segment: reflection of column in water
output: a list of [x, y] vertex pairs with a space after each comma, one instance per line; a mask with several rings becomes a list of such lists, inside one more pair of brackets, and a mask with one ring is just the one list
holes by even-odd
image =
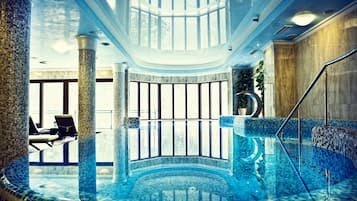
[[122, 127], [114, 130], [114, 155], [113, 178], [113, 182], [124, 183], [128, 182], [127, 181], [128, 171], [128, 165], [127, 167], [128, 161], [128, 133], [127, 129], [128, 128]]
[[330, 188], [330, 170], [326, 169], [325, 172], [326, 179], [327, 191], [327, 198], [330, 198], [330, 191], [331, 193]]
[[113, 182], [119, 182], [126, 183], [127, 179], [128, 171], [128, 133], [125, 120], [127, 117], [127, 100], [126, 102], [127, 94], [127, 89], [126, 78], [127, 70], [126, 72], [127, 64], [125, 63], [117, 63], [113, 65], [113, 89], [114, 87], [113, 95], [114, 111], [113, 109], [114, 116], [113, 120], [114, 144], [114, 153]]

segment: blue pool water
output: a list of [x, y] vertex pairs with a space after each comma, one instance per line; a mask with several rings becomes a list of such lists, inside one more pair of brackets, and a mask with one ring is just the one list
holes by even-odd
[[[282, 150], [281, 146], [274, 137], [253, 135], [254, 137], [241, 136], [233, 132], [233, 128], [222, 128], [217, 121], [169, 121], [165, 122], [143, 122], [139, 129], [128, 129], [127, 162], [118, 164], [97, 166], [96, 193], [83, 193], [79, 186], [78, 167], [75, 163], [71, 164], [47, 163], [30, 167], [30, 188], [46, 197], [55, 197], [61, 200], [183, 200], [228, 200], [353, 200], [357, 200], [357, 171], [354, 167], [352, 161], [339, 154], [312, 146], [307, 143], [300, 146], [295, 141], [287, 139], [285, 143], [296, 170], [291, 166], [286, 155]], [[121, 146], [116, 140], [102, 142], [99, 138], [108, 138], [104, 135], [97, 135], [97, 143], [107, 143], [103, 146], [114, 146], [111, 150], [117, 150], [115, 146]], [[128, 165], [127, 174], [115, 172], [124, 164]], [[43, 152], [51, 152], [50, 148]]]

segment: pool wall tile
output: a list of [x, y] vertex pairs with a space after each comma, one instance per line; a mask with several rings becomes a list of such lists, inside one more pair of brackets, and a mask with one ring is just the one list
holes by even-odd
[[318, 126], [313, 129], [312, 133], [312, 141], [313, 145], [317, 146], [336, 152], [340, 153], [351, 159], [353, 162], [355, 167], [357, 168], [357, 128], [350, 128], [335, 126]]

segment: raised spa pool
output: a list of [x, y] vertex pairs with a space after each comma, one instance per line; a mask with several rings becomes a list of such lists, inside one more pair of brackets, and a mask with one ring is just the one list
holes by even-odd
[[[351, 160], [340, 154], [312, 146], [307, 141], [299, 145], [295, 140], [285, 139], [285, 145], [290, 155], [293, 166], [289, 162], [288, 158], [275, 137], [267, 135], [260, 137], [258, 133], [251, 137], [234, 132], [232, 127], [221, 127], [218, 121], [153, 121], [141, 123], [140, 127], [124, 130], [122, 134], [128, 138], [117, 138], [110, 132], [97, 135], [97, 156], [96, 175], [87, 175], [79, 174], [81, 162], [70, 151], [77, 152], [77, 141], [73, 141], [63, 146], [62, 152], [69, 154], [63, 161], [54, 161], [49, 159], [56, 153], [56, 148], [44, 150], [42, 154], [32, 153], [40, 158], [40, 162], [32, 162], [29, 171], [29, 186], [32, 191], [27, 196], [43, 197], [53, 200], [173, 200], [177, 201], [202, 200], [216, 201], [236, 200], [357, 200], [357, 172]], [[119, 150], [121, 154], [111, 153]], [[92, 180], [84, 178], [97, 178]]]

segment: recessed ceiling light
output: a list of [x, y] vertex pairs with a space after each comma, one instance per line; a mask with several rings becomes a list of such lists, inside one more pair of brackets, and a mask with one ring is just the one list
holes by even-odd
[[301, 26], [305, 26], [311, 23], [316, 17], [314, 14], [309, 11], [304, 11], [296, 13], [294, 17], [293, 16], [292, 20], [296, 25]]
[[38, 63], [43, 64], [47, 64], [47, 61], [41, 61]]
[[109, 46], [111, 44], [108, 42], [102, 42], [100, 43], [104, 46]]

